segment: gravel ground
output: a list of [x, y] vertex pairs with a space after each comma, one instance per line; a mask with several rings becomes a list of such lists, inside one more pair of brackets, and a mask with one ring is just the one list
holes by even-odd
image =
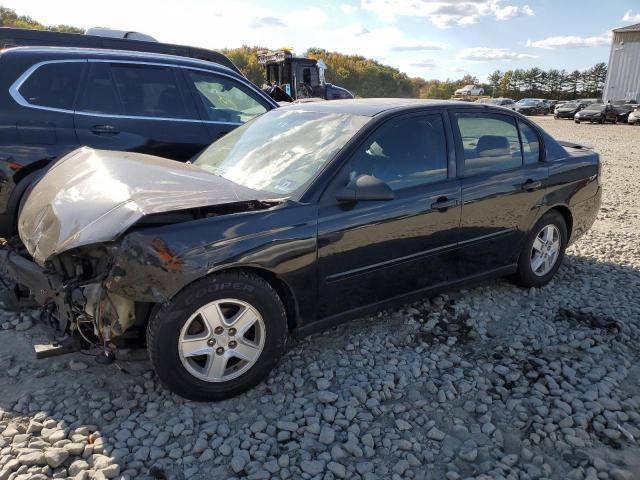
[[160, 387], [140, 351], [113, 365], [103, 366], [80, 354], [36, 362], [29, 345], [46, 337], [48, 331], [34, 322], [35, 311], [16, 316], [0, 311], [0, 479], [78, 478], [263, 479], [273, 478], [336, 479], [500, 479], [640, 479], [640, 355], [637, 342], [640, 334], [640, 170], [638, 154], [640, 128], [623, 125], [579, 125], [546, 117], [537, 119], [555, 137], [594, 145], [603, 155], [605, 192], [602, 210], [592, 231], [571, 248], [554, 282], [542, 289], [521, 290], [500, 279], [473, 289], [454, 292], [358, 320], [294, 344], [267, 382], [236, 399], [210, 404], [189, 403]]

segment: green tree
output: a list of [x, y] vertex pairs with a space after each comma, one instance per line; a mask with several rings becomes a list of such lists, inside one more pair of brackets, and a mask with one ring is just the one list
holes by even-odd
[[504, 74], [499, 70], [495, 70], [495, 71], [491, 73], [488, 77], [489, 84], [491, 85], [492, 91], [492, 96], [494, 97], [498, 96], [495, 94], [497, 93], [503, 78]]
[[582, 84], [582, 75], [579, 70], [575, 70], [566, 76], [566, 81], [567, 89], [569, 94], [569, 98], [574, 99], [578, 98], [577, 95], [580, 88]]
[[236, 65], [243, 75], [256, 85], [261, 86], [266, 82], [266, 74], [265, 67], [258, 63], [258, 52], [267, 49], [258, 47], [242, 46], [242, 47], [230, 49], [223, 49], [222, 52]]
[[40, 30], [46, 30], [73, 33], [84, 33], [84, 29], [66, 25], [46, 26], [38, 22], [27, 16], [19, 15], [14, 11], [8, 8], [0, 6], [0, 27], [5, 27], [20, 28]]

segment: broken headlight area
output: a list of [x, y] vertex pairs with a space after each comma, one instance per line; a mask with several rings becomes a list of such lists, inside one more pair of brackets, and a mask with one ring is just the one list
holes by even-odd
[[55, 302], [55, 312], [61, 327], [67, 329], [71, 333], [78, 333], [86, 342], [107, 350], [115, 350], [115, 339], [120, 337], [134, 325], [136, 317], [136, 305], [133, 300], [108, 291], [109, 273], [118, 248], [117, 244], [103, 244], [80, 247], [52, 258], [49, 265], [62, 280], [63, 287]]
[[135, 323], [137, 309], [140, 315], [144, 315], [139, 306], [132, 300], [108, 291], [106, 287], [110, 270], [118, 247], [114, 244], [101, 244], [79, 247], [53, 257], [42, 267], [33, 262], [25, 252], [14, 250], [5, 250], [3, 254], [4, 270], [18, 285], [24, 297], [32, 297], [42, 309], [41, 318], [49, 320], [61, 334], [77, 335], [86, 342], [85, 346], [98, 347], [106, 352], [115, 350], [117, 342]]

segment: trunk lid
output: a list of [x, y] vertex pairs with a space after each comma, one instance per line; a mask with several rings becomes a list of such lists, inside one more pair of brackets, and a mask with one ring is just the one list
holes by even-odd
[[42, 177], [29, 194], [19, 216], [18, 229], [21, 239], [36, 262], [42, 265], [52, 256], [79, 246], [115, 240], [122, 233], [146, 215], [209, 206], [264, 199], [264, 194], [241, 186], [192, 165], [138, 153], [94, 150], [86, 147], [75, 151], [60, 160]]

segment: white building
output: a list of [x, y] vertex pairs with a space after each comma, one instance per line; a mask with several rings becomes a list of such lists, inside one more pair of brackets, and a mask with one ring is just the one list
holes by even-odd
[[613, 30], [613, 38], [608, 66], [607, 76], [603, 93], [603, 101], [626, 100], [632, 99], [638, 101], [640, 100], [640, 23]]

